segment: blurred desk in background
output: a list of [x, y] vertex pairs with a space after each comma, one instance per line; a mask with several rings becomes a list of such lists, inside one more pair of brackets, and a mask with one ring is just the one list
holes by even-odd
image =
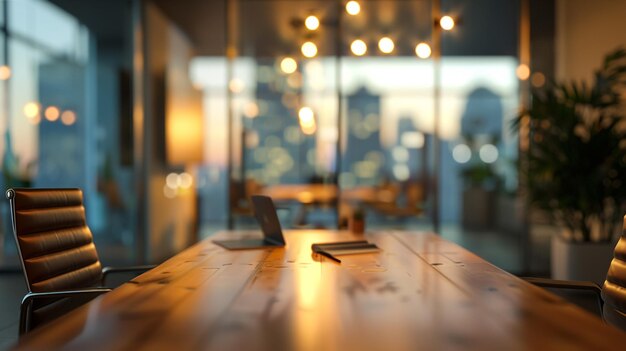
[[260, 193], [270, 197], [277, 203], [296, 203], [300, 205], [294, 221], [297, 226], [308, 225], [308, 213], [315, 208], [338, 208], [340, 218], [348, 218], [354, 210], [358, 208], [366, 212], [373, 211], [388, 217], [399, 218], [416, 217], [422, 215], [424, 199], [423, 190], [420, 183], [410, 183], [403, 187], [398, 184], [390, 184], [386, 186], [360, 186], [339, 191], [337, 186], [333, 184], [285, 184], [263, 187]]

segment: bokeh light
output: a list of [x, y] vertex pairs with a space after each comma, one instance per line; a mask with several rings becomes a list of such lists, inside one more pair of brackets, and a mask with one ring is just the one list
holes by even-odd
[[350, 15], [355, 15], [359, 14], [361, 9], [360, 4], [356, 1], [348, 1], [346, 4], [346, 12]]
[[453, 18], [449, 16], [446, 15], [441, 18], [439, 22], [440, 25], [443, 30], [448, 30], [446, 31], [453, 29], [455, 25], [455, 22]]
[[45, 109], [44, 114], [45, 118], [50, 121], [52, 122], [57, 121], [60, 115], [60, 109], [55, 106], [50, 106]]
[[65, 110], [61, 115], [61, 122], [65, 125], [69, 126], [74, 124], [76, 121], [76, 113], [70, 110]]
[[546, 78], [544, 74], [540, 72], [534, 72], [531, 76], [531, 82], [532, 86], [536, 88], [540, 88], [544, 86], [546, 81]]
[[516, 69], [516, 73], [517, 77], [521, 80], [527, 80], [530, 76], [530, 70], [528, 65], [524, 64], [520, 64]]
[[304, 134], [310, 135], [314, 134], [317, 128], [314, 114], [313, 110], [309, 107], [301, 107], [298, 113], [301, 129]]
[[357, 56], [363, 56], [367, 51], [367, 46], [365, 42], [363, 40], [357, 39], [352, 42], [350, 48], [353, 54]]
[[308, 58], [311, 58], [316, 56], [318, 51], [316, 44], [312, 42], [308, 41], [304, 43], [303, 43], [301, 47], [301, 51], [304, 56]]
[[479, 156], [482, 161], [486, 163], [493, 163], [497, 160], [499, 155], [497, 147], [491, 144], [484, 144], [479, 150]]
[[319, 20], [316, 16], [312, 15], [311, 15], [306, 18], [304, 23], [306, 28], [310, 30], [314, 30], [318, 29], [320, 25], [320, 21]]
[[40, 109], [39, 105], [35, 102], [29, 102], [24, 105], [23, 110], [24, 115], [29, 118], [34, 118], [39, 115], [40, 111]]
[[387, 54], [388, 54], [394, 51], [395, 45], [392, 39], [388, 37], [384, 37], [379, 40], [378, 45], [380, 51]]
[[416, 55], [420, 58], [425, 59], [430, 57], [432, 52], [431, 48], [430, 47], [427, 43], [422, 42], [417, 45], [415, 49]]
[[1, 65], [0, 68], [0, 80], [7, 80], [11, 77], [12, 73], [11, 69], [9, 66], [5, 65]]
[[472, 153], [470, 148], [467, 145], [463, 144], [458, 144], [453, 148], [452, 152], [452, 156], [454, 160], [458, 163], [463, 164], [468, 162], [471, 158]]
[[281, 70], [285, 73], [288, 74], [294, 73], [296, 71], [298, 67], [297, 62], [292, 58], [290, 57], [286, 57], [281, 60], [280, 65]]

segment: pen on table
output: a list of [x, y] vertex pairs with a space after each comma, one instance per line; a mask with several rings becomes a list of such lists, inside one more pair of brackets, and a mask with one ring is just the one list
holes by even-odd
[[316, 253], [331, 259], [332, 260], [337, 261], [335, 262], [341, 263], [341, 260], [330, 254], [324, 251], [320, 251], [315, 251]]

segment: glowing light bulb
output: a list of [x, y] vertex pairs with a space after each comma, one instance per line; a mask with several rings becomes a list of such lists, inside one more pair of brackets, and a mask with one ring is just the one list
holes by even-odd
[[415, 49], [416, 55], [420, 58], [425, 59], [430, 57], [432, 52], [432, 51], [430, 47], [427, 43], [422, 42], [417, 45]]
[[281, 70], [285, 73], [288, 74], [294, 73], [296, 71], [298, 67], [297, 62], [292, 58], [290, 57], [286, 57], [281, 60], [280, 65]]
[[301, 45], [301, 51], [304, 56], [308, 58], [311, 58], [316, 56], [318, 51], [317, 46], [312, 42], [308, 41]]
[[439, 23], [442, 29], [448, 31], [454, 28], [455, 24], [455, 22], [453, 18], [449, 16], [445, 15], [447, 16], [443, 16], [440, 20]]
[[316, 16], [312, 15], [311, 15], [306, 18], [304, 23], [306, 28], [310, 30], [314, 30], [318, 29], [320, 25], [320, 21], [319, 20]]
[[356, 1], [348, 1], [346, 5], [346, 12], [350, 15], [355, 15], [359, 14], [361, 9], [360, 4]]
[[367, 46], [365, 42], [363, 40], [357, 39], [352, 42], [350, 48], [353, 54], [357, 56], [363, 56], [367, 51]]
[[384, 37], [379, 40], [378, 45], [379, 48], [381, 52], [388, 54], [394, 51], [395, 45], [392, 39], [388, 37]]

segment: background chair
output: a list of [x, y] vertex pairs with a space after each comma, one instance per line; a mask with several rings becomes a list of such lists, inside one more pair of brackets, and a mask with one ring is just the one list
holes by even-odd
[[377, 190], [378, 195], [377, 198], [379, 200], [368, 205], [378, 214], [383, 216], [388, 219], [392, 219], [397, 223], [403, 223], [407, 220], [413, 218], [417, 218], [424, 213], [425, 196], [424, 191], [423, 184], [412, 181], [403, 183], [393, 183], [380, 185]]
[[622, 234], [614, 250], [614, 257], [609, 267], [608, 274], [602, 289], [602, 297], [604, 302], [603, 311], [603, 318], [610, 324], [617, 326], [626, 331], [626, 215], [624, 218], [624, 225]]
[[54, 319], [98, 296], [111, 290], [102, 286], [108, 274], [115, 272], [143, 272], [155, 266], [139, 266], [119, 268], [102, 268], [93, 240], [92, 234], [86, 223], [83, 195], [81, 189], [9, 189], [6, 194], [10, 202], [13, 230], [28, 290], [21, 303], [19, 329], [20, 335]]
[[[585, 302], [586, 298], [585, 293], [591, 294], [595, 297], [598, 304], [598, 314], [608, 323], [626, 331], [626, 217], [625, 215], [622, 234], [614, 250], [614, 257], [609, 267], [606, 279], [602, 287], [590, 282], [563, 281], [557, 280], [537, 278], [524, 278], [528, 281], [534, 284], [551, 290], [586, 309], [592, 310]], [[558, 291], [569, 291], [566, 296]]]

